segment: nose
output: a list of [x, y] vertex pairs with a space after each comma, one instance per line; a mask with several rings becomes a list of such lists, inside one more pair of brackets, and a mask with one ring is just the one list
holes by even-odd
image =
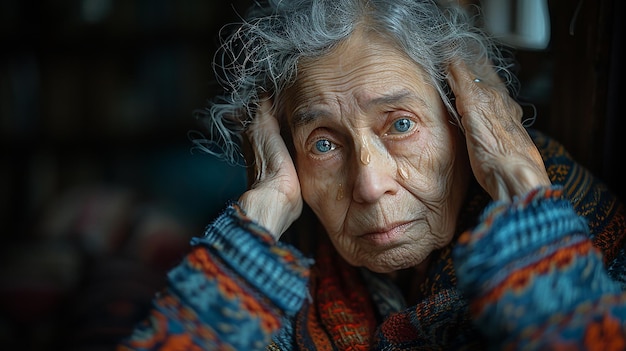
[[384, 153], [376, 152], [371, 152], [363, 149], [356, 156], [353, 163], [355, 171], [355, 177], [352, 196], [354, 201], [358, 203], [373, 203], [386, 194], [396, 194], [398, 185], [394, 176], [395, 172], [395, 166], [390, 163], [389, 156]]

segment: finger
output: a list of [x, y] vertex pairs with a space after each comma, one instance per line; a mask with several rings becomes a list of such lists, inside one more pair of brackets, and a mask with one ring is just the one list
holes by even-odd
[[262, 99], [256, 111], [255, 117], [252, 122], [248, 127], [247, 133], [249, 134], [258, 132], [262, 129], [267, 130], [272, 130], [278, 129], [278, 123], [276, 119], [272, 113], [272, 101], [268, 99]]
[[249, 188], [259, 181], [265, 171], [263, 168], [267, 166], [263, 161], [267, 159], [268, 147], [268, 140], [270, 135], [278, 129], [277, 122], [271, 114], [271, 102], [268, 100], [261, 100], [254, 116], [251, 122], [246, 128], [244, 142], [245, 157], [248, 162], [247, 172], [248, 186]]
[[478, 66], [469, 66], [464, 62], [459, 60], [450, 64], [448, 77], [449, 83], [456, 97], [456, 105], [457, 111], [461, 117], [473, 112], [484, 112], [492, 110], [497, 114], [493, 117], [499, 117], [503, 112], [507, 115], [516, 116], [521, 118], [521, 109], [517, 103], [512, 99], [506, 86], [491, 66], [485, 64]]
[[448, 70], [449, 75], [448, 78], [449, 83], [452, 89], [455, 93], [466, 90], [472, 86], [476, 82], [473, 82], [474, 78], [477, 78], [469, 69], [465, 63], [461, 61], [456, 61], [451, 63]]
[[506, 86], [493, 67], [489, 62], [486, 62], [478, 65], [468, 66], [468, 64], [460, 60], [458, 60], [450, 64], [449, 69], [450, 74], [449, 79], [453, 90], [457, 89], [460, 90], [473, 89], [476, 87], [490, 87], [498, 89], [506, 90]]
[[469, 68], [467, 64], [460, 60], [450, 64], [448, 71], [448, 82], [456, 98], [456, 109], [461, 117], [465, 116], [472, 111], [469, 110], [475, 107], [477, 103], [488, 103], [488, 101], [480, 101], [483, 100], [487, 100], [483, 89], [488, 87], [488, 83], [478, 76]]

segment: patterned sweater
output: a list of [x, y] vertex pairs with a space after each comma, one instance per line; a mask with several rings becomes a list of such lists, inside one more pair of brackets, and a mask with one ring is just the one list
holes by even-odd
[[[542, 155], [553, 186], [536, 190], [509, 203], [490, 202], [488, 196], [476, 184], [471, 190], [459, 221], [457, 234], [450, 245], [433, 253], [425, 278], [413, 285], [410, 272], [401, 272], [407, 283], [394, 283], [385, 276], [349, 265], [339, 256], [315, 222], [298, 221], [298, 237], [307, 239], [297, 243], [277, 242], [233, 203], [208, 227], [203, 237], [193, 239], [191, 252], [168, 274], [168, 287], [154, 297], [152, 313], [119, 345], [118, 350], [454, 350], [516, 349], [626, 350], [626, 254], [624, 250], [626, 227], [623, 205], [585, 169], [574, 163], [559, 144], [539, 133], [530, 131]], [[410, 290], [418, 302], [409, 306], [403, 299]]]

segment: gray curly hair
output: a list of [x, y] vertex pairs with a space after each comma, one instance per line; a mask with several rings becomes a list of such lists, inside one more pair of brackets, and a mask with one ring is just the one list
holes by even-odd
[[322, 57], [353, 33], [359, 25], [385, 36], [401, 49], [424, 70], [441, 97], [456, 124], [460, 125], [446, 80], [448, 64], [460, 58], [471, 65], [488, 59], [513, 93], [516, 81], [508, 63], [495, 41], [479, 28], [477, 12], [473, 14], [453, 0], [262, 0], [251, 7], [241, 23], [235, 23], [223, 27], [221, 43], [214, 59], [214, 71], [224, 93], [211, 100], [206, 108], [196, 111], [196, 115], [205, 125], [208, 135], [196, 134], [192, 141], [197, 148], [235, 164], [242, 162], [241, 143], [245, 129], [254, 117], [262, 98], [279, 97], [296, 79], [299, 61], [303, 58], [312, 59]]

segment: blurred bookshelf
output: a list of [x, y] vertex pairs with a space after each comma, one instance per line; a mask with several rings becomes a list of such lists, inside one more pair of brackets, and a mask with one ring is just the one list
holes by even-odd
[[[190, 193], [189, 206], [193, 206], [194, 196], [215, 197], [199, 200], [210, 220], [212, 207], [205, 207], [211, 202], [219, 209], [240, 185], [211, 183], [213, 174], [223, 176], [224, 167], [237, 178], [241, 172], [205, 155], [191, 154], [187, 131], [203, 129], [193, 117], [193, 110], [201, 108], [214, 92], [211, 59], [216, 46], [218, 29], [224, 24], [237, 18], [248, 4], [242, 1], [229, 2], [198, 0], [175, 1], [161, 0], [68, 0], [62, 1], [4, 0], [0, 5], [0, 39], [3, 49], [0, 55], [0, 136], [2, 164], [0, 175], [0, 217], [10, 230], [3, 236], [24, 236], [45, 206], [70, 187], [83, 183], [120, 183], [149, 192], [176, 193], [171, 189], [186, 184]], [[176, 176], [155, 185], [155, 169], [166, 170]]]

